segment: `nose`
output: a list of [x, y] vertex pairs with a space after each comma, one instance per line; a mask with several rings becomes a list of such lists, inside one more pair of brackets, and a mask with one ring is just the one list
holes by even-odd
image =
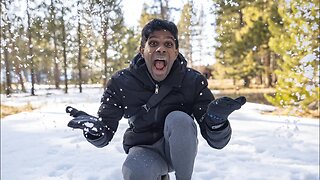
[[156, 50], [156, 52], [161, 53], [165, 53], [166, 52], [166, 48], [162, 43], [161, 46], [160, 44]]

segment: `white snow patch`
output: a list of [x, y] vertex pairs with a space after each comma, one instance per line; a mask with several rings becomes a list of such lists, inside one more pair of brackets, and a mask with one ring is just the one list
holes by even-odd
[[[123, 179], [121, 169], [126, 156], [122, 148], [122, 136], [127, 127], [127, 120], [121, 120], [117, 131], [112, 141], [104, 148], [96, 148], [86, 141], [81, 130], [73, 130], [66, 125], [73, 118], [65, 113], [65, 108], [70, 105], [80, 110], [84, 110], [88, 113], [93, 115], [97, 112], [100, 105], [100, 98], [103, 93], [103, 88], [85, 88], [82, 93], [78, 93], [77, 89], [71, 89], [68, 96], [61, 91], [52, 90], [36, 91], [40, 94], [34, 98], [24, 94], [14, 95], [10, 98], [1, 97], [1, 104], [10, 104], [20, 105], [29, 102], [42, 106], [41, 108], [30, 112], [25, 112], [5, 117], [1, 121], [1, 179], [30, 180], [49, 180], [54, 179], [71, 180], [119, 180]], [[287, 116], [267, 115], [260, 114], [264, 111], [271, 111], [276, 109], [272, 106], [250, 103], [246, 103], [240, 110], [236, 111], [229, 117], [233, 132], [232, 137], [228, 145], [223, 150], [217, 150], [209, 147], [198, 131], [199, 144], [192, 180], [209, 180], [258, 179], [269, 180], [278, 179], [285, 180], [298, 179], [319, 180], [319, 120]], [[170, 173], [170, 179], [175, 180], [174, 173]]]

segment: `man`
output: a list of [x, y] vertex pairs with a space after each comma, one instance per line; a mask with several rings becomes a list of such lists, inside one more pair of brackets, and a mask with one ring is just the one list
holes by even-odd
[[123, 148], [128, 155], [122, 167], [123, 179], [128, 180], [156, 180], [166, 176], [170, 172], [175, 171], [176, 180], [191, 180], [194, 164], [197, 151], [197, 130], [194, 118], [199, 125], [202, 137], [206, 140], [211, 147], [218, 149], [225, 147], [231, 138], [231, 129], [228, 119], [229, 114], [238, 109], [247, 101], [244, 97], [233, 99], [226, 97], [214, 100], [212, 93], [208, 88], [206, 78], [196, 71], [187, 67], [187, 61], [179, 52], [178, 31], [175, 24], [167, 20], [154, 19], [145, 25], [142, 31], [140, 51], [134, 58], [128, 68], [120, 71], [113, 75], [101, 99], [101, 105], [98, 112], [98, 118], [89, 115], [82, 111], [78, 111], [71, 107], [67, 107], [67, 112], [75, 118], [68, 123], [69, 127], [82, 129], [85, 137], [88, 141], [97, 147], [104, 147], [110, 142], [117, 129], [119, 121], [123, 117], [128, 118], [129, 126], [123, 137]]

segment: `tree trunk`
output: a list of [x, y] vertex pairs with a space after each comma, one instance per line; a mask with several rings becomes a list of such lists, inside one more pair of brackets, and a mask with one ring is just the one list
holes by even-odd
[[[21, 64], [20, 59], [16, 58], [14, 58], [14, 61], [15, 73], [18, 77], [18, 81], [21, 87], [21, 91], [24, 92], [26, 92], [26, 89], [24, 83], [24, 79], [21, 68], [22, 65]], [[15, 42], [16, 41], [12, 41], [11, 37], [10, 40], [11, 45], [12, 43], [12, 47], [16, 47]], [[13, 37], [13, 35], [10, 31], [10, 36]], [[17, 53], [19, 53], [18, 51]]]
[[276, 82], [276, 76], [274, 72], [274, 71], [276, 67], [276, 57], [275, 53], [271, 51], [270, 54], [270, 73], [271, 79], [272, 83], [271, 81], [271, 85], [273, 88]]
[[33, 96], [35, 95], [35, 91], [34, 87], [35, 81], [34, 66], [33, 57], [33, 47], [32, 42], [31, 25], [31, 19], [29, 11], [29, 1], [27, 0], [27, 11], [28, 27], [28, 45], [29, 51], [28, 58], [26, 59], [30, 60], [30, 65], [29, 63], [30, 67], [31, 79], [31, 95]]
[[271, 61], [270, 60], [271, 56], [269, 48], [267, 49], [266, 50], [266, 54], [264, 60], [265, 77], [265, 87], [269, 88], [270, 87], [272, 86], [272, 79], [270, 67], [271, 63], [270, 63]]
[[160, 6], [160, 14], [162, 19], [169, 19], [168, 6], [168, 0], [165, 0], [165, 4], [161, 1], [163, 0], [159, 0]]
[[79, 92], [82, 93], [82, 68], [81, 55], [82, 51], [81, 38], [81, 31], [80, 14], [79, 5], [80, 1], [78, 1], [78, 27], [77, 31], [78, 37], [78, 48], [79, 46], [78, 55], [78, 72], [79, 80], [78, 78], [79, 88]]
[[51, 20], [53, 33], [54, 47], [54, 61], [53, 59], [54, 67], [54, 73], [55, 87], [56, 89], [60, 89], [60, 74], [59, 65], [57, 45], [56, 28], [55, 19], [56, 21], [56, 15], [54, 9], [55, 8], [53, 4], [53, 0], [51, 0], [51, 6], [50, 4], [51, 14]]
[[[24, 84], [25, 75], [23, 69], [20, 68], [24, 65], [21, 64], [21, 60], [20, 58], [16, 58], [15, 61], [14, 65], [15, 64], [16, 71], [15, 71], [19, 78], [19, 83], [21, 87], [21, 91], [25, 93], [27, 92], [26, 88]], [[20, 34], [23, 34], [24, 32], [21, 28], [19, 31]], [[13, 35], [10, 36], [13, 37]]]
[[[4, 57], [5, 65], [6, 71], [5, 69], [6, 75], [6, 84], [5, 88], [6, 94], [8, 97], [12, 92], [12, 86], [11, 71], [11, 64], [9, 58], [9, 54], [8, 50], [10, 45], [9, 40], [11, 38], [6, 36], [6, 31], [2, 34], [3, 38], [6, 43], [5, 42], [4, 53]], [[10, 31], [10, 24], [8, 21], [7, 27], [7, 31]]]
[[258, 76], [259, 81], [259, 85], [263, 85], [263, 78], [260, 72], [257, 76]]
[[245, 77], [243, 78], [244, 82], [244, 87], [249, 88], [250, 84], [250, 79], [247, 77]]
[[107, 65], [108, 59], [108, 53], [107, 55], [108, 45], [107, 33], [108, 21], [110, 19], [101, 17], [104, 21], [102, 22], [103, 26], [103, 40], [104, 44], [103, 48], [105, 49], [103, 49], [104, 55], [104, 73], [105, 77], [103, 78], [105, 78], [103, 82], [103, 87], [107, 87], [106, 86], [108, 79], [108, 63]]
[[63, 54], [64, 70], [65, 87], [65, 91], [64, 91], [67, 95], [68, 91], [68, 82], [67, 69], [67, 65], [66, 48], [66, 33], [65, 29], [64, 14], [65, 16], [64, 8], [62, 8], [62, 15], [61, 19], [62, 27], [62, 36]]
[[16, 71], [15, 69], [17, 76], [18, 74], [19, 79], [19, 83], [21, 87], [21, 91], [24, 92], [26, 92], [26, 89], [24, 83], [24, 78], [22, 74], [21, 68], [20, 67], [20, 63], [15, 63], [15, 67]]
[[[11, 67], [12, 65], [9, 59], [9, 50], [11, 42], [11, 33], [10, 31], [11, 27], [11, 23], [7, 15], [2, 16], [2, 17], [5, 23], [0, 23], [0, 27], [1, 31], [0, 33], [0, 37], [3, 37], [3, 43], [0, 44], [1, 48], [3, 48], [4, 57], [6, 82], [4, 85], [4, 88], [7, 96], [9, 96], [12, 92], [12, 86], [11, 71]], [[4, 4], [0, 4], [5, 6], [4, 9], [10, 9], [7, 7], [11, 5], [11, 2], [5, 3], [4, 1]], [[1, 15], [2, 13], [2, 7], [1, 9]], [[4, 47], [1, 46], [4, 45]]]
[[238, 11], [239, 15], [239, 26], [240, 28], [244, 27], [243, 16], [242, 10], [240, 10]]

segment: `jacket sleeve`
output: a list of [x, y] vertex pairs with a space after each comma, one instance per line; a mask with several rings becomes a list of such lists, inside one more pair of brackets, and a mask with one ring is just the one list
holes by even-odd
[[193, 114], [200, 127], [201, 134], [210, 146], [217, 149], [221, 149], [227, 145], [230, 140], [232, 131], [229, 121], [228, 121], [222, 126], [216, 129], [209, 127], [205, 121], [206, 121], [205, 117], [208, 105], [213, 99], [214, 101], [214, 97], [211, 91], [208, 87], [208, 83], [205, 77], [201, 75], [199, 75], [199, 76], [196, 83], [198, 84], [195, 86], [199, 88], [196, 91], [194, 102], [193, 110]]
[[98, 116], [100, 120], [101, 120], [105, 127], [105, 129], [102, 133], [102, 136], [97, 137], [95, 136], [90, 136], [89, 134], [85, 134], [85, 136], [88, 141], [89, 142], [95, 146], [100, 148], [105, 146], [110, 142], [114, 135], [118, 127], [119, 121], [122, 117], [123, 113], [120, 89], [116, 84], [117, 80], [113, 76], [113, 78], [109, 80], [107, 86], [101, 99], [101, 104], [98, 111]]

